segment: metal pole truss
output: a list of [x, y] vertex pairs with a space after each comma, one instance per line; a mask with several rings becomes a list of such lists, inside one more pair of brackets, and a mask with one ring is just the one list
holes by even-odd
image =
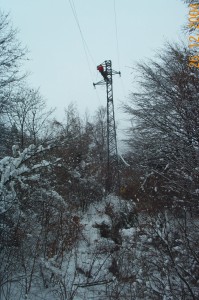
[[120, 182], [118, 164], [118, 159], [117, 142], [116, 133], [115, 116], [114, 112], [113, 93], [113, 83], [112, 76], [116, 74], [122, 75], [120, 74], [122, 73], [112, 70], [112, 64], [111, 60], [105, 61], [97, 67], [103, 77], [103, 80], [93, 84], [94, 86], [99, 85], [106, 85], [107, 99], [107, 169], [106, 188], [108, 192], [118, 191], [120, 187]]

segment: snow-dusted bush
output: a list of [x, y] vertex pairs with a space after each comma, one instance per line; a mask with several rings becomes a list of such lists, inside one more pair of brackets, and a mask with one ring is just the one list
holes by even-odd
[[[41, 261], [47, 261], [53, 258], [58, 268], [62, 265], [64, 253], [71, 249], [76, 242], [81, 231], [81, 226], [77, 218], [70, 214], [66, 200], [56, 191], [52, 184], [51, 175], [55, 166], [60, 160], [50, 156], [51, 146], [44, 147], [31, 145], [20, 153], [17, 147], [13, 146], [14, 157], [5, 157], [0, 162], [0, 217], [0, 238], [1, 242], [0, 253], [0, 259], [1, 263], [0, 270], [1, 276], [0, 288], [1, 294], [6, 293], [9, 284], [14, 294], [14, 285], [20, 284], [22, 294], [28, 294], [35, 283], [37, 276], [41, 277], [45, 286], [51, 282], [51, 275], [53, 278], [53, 273], [49, 276]], [[44, 156], [49, 159], [44, 159]]]

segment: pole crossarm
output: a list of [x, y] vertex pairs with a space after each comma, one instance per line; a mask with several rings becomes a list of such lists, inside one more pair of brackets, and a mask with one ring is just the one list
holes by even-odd
[[121, 78], [121, 72], [120, 71], [116, 71], [112, 70], [112, 75], [116, 75], [116, 74], [120, 75]]
[[96, 85], [105, 85], [107, 83], [103, 80], [100, 81], [96, 83], [93, 83], [94, 88]]
[[107, 174], [106, 187], [109, 192], [119, 189], [120, 181], [119, 177], [118, 162], [117, 140], [116, 135], [115, 117], [114, 113], [113, 92], [113, 83], [112, 76], [117, 74], [121, 76], [121, 72], [116, 71], [112, 69], [112, 64], [111, 60], [106, 60], [101, 64], [97, 66], [97, 69], [101, 74], [104, 79], [96, 83], [93, 83], [94, 87], [97, 85], [106, 85], [107, 101]]

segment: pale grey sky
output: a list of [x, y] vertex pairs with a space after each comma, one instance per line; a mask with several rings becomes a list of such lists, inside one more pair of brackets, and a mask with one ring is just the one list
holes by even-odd
[[90, 52], [88, 57], [92, 75], [90, 73], [80, 34], [68, 0], [0, 0], [0, 9], [5, 12], [9, 12], [14, 27], [19, 28], [19, 38], [23, 44], [27, 46], [30, 52], [28, 57], [32, 60], [27, 62], [26, 69], [32, 73], [29, 79], [33, 87], [40, 87], [42, 95], [46, 98], [49, 107], [57, 107], [56, 116], [60, 121], [63, 117], [64, 108], [72, 101], [76, 102], [82, 114], [87, 108], [92, 114], [99, 105], [106, 105], [106, 98], [105, 87], [97, 87], [98, 93], [94, 90], [92, 82], [100, 80], [100, 74], [97, 74], [96, 66], [105, 60], [111, 59], [115, 70], [121, 70], [122, 78], [114, 76], [114, 98], [117, 120], [121, 118], [118, 109], [120, 101], [125, 101], [125, 97], [132, 91], [134, 79], [131, 68], [137, 60], [143, 61], [152, 56], [156, 50], [161, 48], [165, 40], [176, 41], [183, 37], [182, 27], [187, 21], [188, 8], [179, 0], [115, 0], [117, 23], [120, 67], [118, 63], [114, 6], [114, 0], [73, 0], [83, 34]]

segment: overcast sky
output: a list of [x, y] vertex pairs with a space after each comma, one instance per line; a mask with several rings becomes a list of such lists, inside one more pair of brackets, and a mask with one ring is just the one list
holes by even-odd
[[[9, 12], [14, 27], [19, 28], [19, 40], [28, 47], [30, 60], [25, 67], [32, 73], [29, 79], [33, 87], [40, 87], [41, 92], [47, 101], [49, 107], [57, 107], [56, 115], [58, 119], [62, 121], [64, 108], [72, 101], [76, 102], [81, 113], [88, 109], [92, 114], [99, 105], [106, 105], [106, 98], [105, 87], [97, 87], [97, 93], [91, 82], [100, 80], [100, 74], [97, 73], [96, 66], [105, 60], [112, 59], [113, 69], [122, 71], [122, 79], [114, 75], [114, 99], [117, 120], [123, 119], [118, 109], [120, 101], [125, 101], [129, 94], [133, 89], [134, 78], [131, 67], [133, 67], [136, 61], [144, 61], [154, 55], [154, 51], [161, 48], [165, 40], [176, 41], [183, 38], [182, 26], [187, 22], [188, 8], [179, 0], [115, 0], [115, 11], [114, 7], [114, 0], [73, 0], [83, 35], [89, 49], [88, 58], [86, 57], [80, 33], [72, 12], [69, 0], [0, 0], [0, 7], [2, 11]], [[117, 49], [115, 15], [116, 11], [118, 44]]]

